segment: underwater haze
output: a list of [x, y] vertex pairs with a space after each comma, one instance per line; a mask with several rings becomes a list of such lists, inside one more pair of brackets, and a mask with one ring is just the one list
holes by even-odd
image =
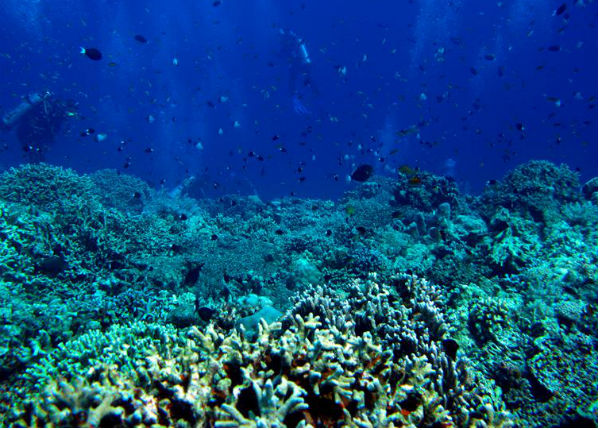
[[127, 1], [3, 0], [0, 14], [0, 427], [598, 427], [598, 2], [591, 0], [473, 0], [331, 1], [217, 0]]
[[[202, 178], [197, 191], [210, 195], [234, 192], [270, 198], [293, 194], [314, 197], [336, 197], [349, 188], [347, 178], [362, 162], [373, 165], [377, 174], [393, 176], [398, 166], [406, 165], [453, 177], [464, 190], [479, 192], [488, 180], [499, 179], [511, 168], [532, 158], [566, 163], [588, 179], [597, 173], [597, 2], [586, 0], [568, 1], [560, 14], [561, 1], [479, 1], [327, 2], [207, 1], [187, 2], [73, 2], [59, 1], [5, 1], [2, 13], [3, 30], [1, 36], [3, 81], [0, 87], [0, 107], [7, 112], [29, 93], [48, 91], [78, 103], [78, 115], [66, 121], [42, 155], [46, 161], [88, 172], [108, 167], [143, 178], [156, 187], [173, 188], [189, 177]], [[22, 144], [9, 133], [2, 135], [1, 163], [5, 168], [23, 161]], [[80, 47], [98, 49], [103, 57], [97, 62], [80, 53]], [[90, 128], [107, 136], [101, 143], [83, 132]], [[305, 64], [299, 47], [290, 37], [302, 40], [310, 63]]]

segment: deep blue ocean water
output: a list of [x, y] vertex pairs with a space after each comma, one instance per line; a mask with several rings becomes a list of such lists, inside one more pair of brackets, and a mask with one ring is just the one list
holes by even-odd
[[[479, 192], [488, 179], [500, 179], [506, 171], [530, 159], [548, 159], [580, 170], [582, 182], [598, 174], [597, 73], [597, 2], [588, 0], [446, 1], [240, 1], [126, 1], [4, 0], [1, 7], [0, 54], [0, 112], [8, 112], [30, 93], [50, 91], [59, 99], [70, 99], [78, 104], [77, 115], [66, 120], [52, 142], [45, 144], [40, 159], [84, 172], [110, 168], [142, 177], [154, 186], [171, 189], [193, 175], [197, 180], [197, 194], [256, 193], [265, 199], [286, 195], [336, 197], [353, 186], [347, 179], [359, 164], [371, 164], [377, 174], [393, 176], [398, 167], [406, 165], [454, 177], [464, 192]], [[12, 129], [0, 132], [0, 169], [29, 161]], [[97, 62], [80, 53], [80, 47], [99, 49], [103, 57]]]

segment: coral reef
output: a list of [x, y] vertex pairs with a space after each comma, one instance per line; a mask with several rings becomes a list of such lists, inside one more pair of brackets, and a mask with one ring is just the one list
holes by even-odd
[[[432, 297], [435, 287], [415, 278], [399, 276], [394, 279], [395, 287], [369, 282], [365, 285], [353, 284], [348, 299], [341, 299], [329, 290], [319, 287], [320, 297], [308, 290], [296, 298], [296, 304], [281, 321], [270, 325], [261, 320], [256, 340], [250, 340], [243, 330], [224, 331], [211, 325], [200, 331], [195, 325], [185, 332], [140, 323], [127, 327], [115, 327], [107, 333], [94, 331], [66, 343], [27, 372], [29, 383], [40, 388], [39, 395], [24, 402], [17, 400], [2, 423], [30, 426], [216, 426], [220, 427], [373, 426], [500, 426], [510, 424], [507, 415], [469, 372], [466, 363], [456, 357], [456, 350], [445, 345], [443, 318]], [[381, 310], [396, 311], [378, 323], [373, 320]], [[311, 307], [330, 318], [312, 314], [302, 315]], [[354, 309], [354, 319], [343, 310]]]
[[196, 200], [187, 196], [188, 185], [173, 193], [154, 190], [136, 178], [104, 170], [88, 176], [47, 164], [25, 165], [0, 174], [0, 416], [2, 425], [120, 426], [302, 426], [415, 426], [454, 425], [576, 426], [597, 424], [598, 291], [597, 286], [597, 179], [590, 179], [580, 188], [576, 172], [544, 161], [536, 161], [520, 166], [501, 180], [488, 185], [481, 196], [464, 196], [452, 180], [403, 166], [395, 178], [371, 177], [337, 202], [290, 198], [264, 202], [256, 196]]

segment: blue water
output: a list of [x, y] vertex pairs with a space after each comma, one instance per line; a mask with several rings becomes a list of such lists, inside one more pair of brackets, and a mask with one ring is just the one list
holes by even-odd
[[[564, 12], [556, 14], [562, 1], [530, 0], [508, 1], [304, 1], [97, 1], [93, 2], [5, 0], [1, 9], [0, 52], [0, 111], [9, 111], [28, 93], [50, 90], [58, 97], [78, 102], [78, 117], [68, 119], [42, 156], [45, 161], [87, 172], [107, 167], [142, 177], [156, 187], [172, 188], [191, 175], [198, 179], [198, 195], [257, 192], [263, 199], [286, 195], [336, 197], [354, 185], [346, 180], [358, 164], [373, 164], [376, 173], [393, 176], [398, 166], [407, 165], [454, 177], [465, 192], [479, 192], [487, 180], [501, 178], [506, 171], [531, 158], [562, 162], [580, 171], [582, 181], [597, 175], [597, 20], [597, 2], [587, 0], [567, 1]], [[12, 130], [0, 132], [0, 168], [28, 161]], [[286, 45], [281, 31], [292, 31], [304, 44], [310, 65]], [[81, 47], [100, 49], [104, 58], [95, 62], [79, 52]], [[108, 134], [101, 143], [94, 139], [99, 132]], [[96, 134], [80, 136], [86, 128], [93, 128]], [[133, 39], [138, 34], [145, 36], [147, 44]], [[308, 84], [297, 72], [306, 73]]]

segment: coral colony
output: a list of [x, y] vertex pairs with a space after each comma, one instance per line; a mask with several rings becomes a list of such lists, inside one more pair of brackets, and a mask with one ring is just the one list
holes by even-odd
[[139, 179], [107, 170], [86, 175], [41, 163], [12, 168], [0, 176], [0, 325], [0, 426], [68, 426], [301, 427], [410, 426], [443, 427], [595, 425], [597, 410], [597, 179], [579, 187], [577, 175], [566, 167], [535, 160], [516, 168], [500, 181], [489, 183], [481, 196], [462, 195], [453, 181], [422, 171], [400, 168], [397, 178], [369, 177], [339, 201], [284, 199], [263, 203], [257, 196], [196, 200], [186, 197], [185, 185], [176, 196], [152, 189]]

